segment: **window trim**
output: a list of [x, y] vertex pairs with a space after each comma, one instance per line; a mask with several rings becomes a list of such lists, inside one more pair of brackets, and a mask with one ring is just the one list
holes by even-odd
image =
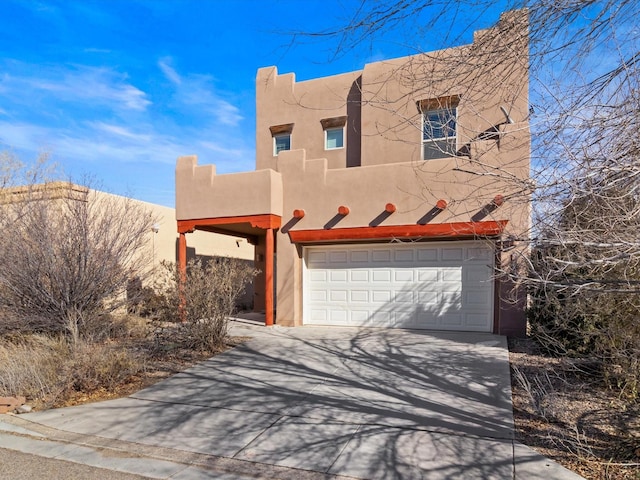
[[[417, 106], [421, 116], [421, 157], [423, 161], [432, 160], [449, 156], [456, 156], [458, 147], [458, 114], [459, 96], [456, 95], [418, 101]], [[434, 137], [425, 139], [425, 128], [427, 115], [441, 112], [446, 114], [442, 116], [448, 120], [442, 123], [442, 130], [446, 129], [449, 122], [453, 119], [453, 125], [454, 135], [446, 135], [442, 137]], [[428, 158], [425, 154], [425, 148], [430, 144], [442, 152], [442, 157]], [[440, 148], [437, 144], [444, 145], [446, 148]], [[446, 113], [453, 114], [447, 116]]]
[[272, 153], [275, 158], [279, 153], [276, 149], [276, 138], [282, 138], [288, 135], [289, 139], [289, 148], [287, 149], [279, 150], [282, 151], [291, 150], [292, 132], [294, 126], [294, 123], [285, 124], [270, 126], [269, 128], [272, 138]]
[[[287, 151], [291, 150], [291, 139], [292, 135], [291, 132], [285, 132], [283, 133], [274, 134], [272, 135], [273, 149], [273, 157], [278, 156], [278, 154], [282, 151]], [[277, 139], [284, 138], [287, 136], [289, 145], [287, 146], [290, 148], [284, 148], [280, 150], [277, 150]]]
[[[324, 151], [335, 150], [345, 149], [345, 135], [344, 126], [337, 127], [324, 128]], [[341, 140], [341, 145], [336, 147], [328, 147], [328, 131], [341, 131], [342, 135]]]

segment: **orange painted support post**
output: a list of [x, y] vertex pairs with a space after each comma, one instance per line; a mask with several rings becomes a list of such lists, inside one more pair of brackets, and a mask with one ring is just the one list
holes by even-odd
[[496, 206], [498, 207], [502, 206], [504, 202], [504, 197], [501, 195], [499, 194], [495, 196], [492, 203]]
[[348, 206], [339, 206], [338, 210], [338, 214], [344, 216], [348, 215], [350, 212], [350, 210]]
[[187, 321], [186, 314], [186, 300], [184, 290], [187, 278], [187, 246], [185, 233], [179, 233], [178, 256], [179, 284], [179, 314], [180, 320], [183, 324]]
[[390, 214], [396, 212], [396, 205], [392, 203], [387, 203], [385, 206], [385, 211]]
[[271, 228], [266, 229], [265, 254], [265, 326], [272, 326], [274, 323], [273, 312], [274, 314], [274, 290], [273, 286], [274, 258], [274, 230]]
[[295, 209], [293, 212], [293, 217], [297, 219], [302, 219], [305, 215], [305, 210], [301, 209]]
[[439, 199], [436, 203], [436, 208], [440, 210], [444, 210], [446, 209], [448, 205], [447, 201], [443, 199]]

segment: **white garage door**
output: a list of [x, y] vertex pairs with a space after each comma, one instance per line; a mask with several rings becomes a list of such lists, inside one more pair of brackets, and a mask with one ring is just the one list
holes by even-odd
[[493, 323], [493, 274], [494, 256], [490, 243], [485, 242], [462, 241], [458, 242], [307, 247], [304, 251], [304, 323], [310, 325], [337, 325], [473, 331], [491, 331]]

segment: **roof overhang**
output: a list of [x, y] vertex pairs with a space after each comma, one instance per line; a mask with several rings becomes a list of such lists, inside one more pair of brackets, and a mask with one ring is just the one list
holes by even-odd
[[298, 230], [289, 230], [288, 234], [292, 243], [312, 243], [346, 241], [379, 240], [397, 238], [463, 238], [494, 237], [502, 234], [509, 220], [499, 220], [497, 221], [471, 222], [460, 222], [424, 225], [415, 225], [417, 224], [368, 227], [359, 227], [328, 229]]
[[271, 229], [278, 229], [281, 225], [281, 217], [273, 214], [257, 214], [259, 215], [189, 219], [177, 220], [177, 225], [178, 233], [190, 233], [196, 230], [204, 231], [246, 238], [253, 241], [262, 234], [264, 230]]

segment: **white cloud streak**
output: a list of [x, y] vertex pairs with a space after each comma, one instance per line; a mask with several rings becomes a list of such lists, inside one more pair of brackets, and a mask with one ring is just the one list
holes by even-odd
[[171, 57], [164, 57], [158, 61], [158, 66], [164, 75], [175, 87], [173, 103], [185, 109], [196, 110], [198, 115], [206, 115], [213, 118], [215, 123], [233, 127], [238, 125], [243, 119], [240, 109], [220, 96], [217, 92], [214, 83], [213, 76], [197, 74], [180, 75], [171, 64]]
[[144, 92], [126, 81], [126, 76], [106, 68], [79, 66], [72, 69], [50, 68], [43, 68], [39, 70], [37, 76], [9, 76], [5, 83], [10, 87], [14, 88], [19, 85], [36, 93], [46, 94], [54, 96], [59, 100], [72, 103], [87, 102], [110, 107], [114, 110], [125, 109], [140, 111], [145, 110], [151, 103]]

